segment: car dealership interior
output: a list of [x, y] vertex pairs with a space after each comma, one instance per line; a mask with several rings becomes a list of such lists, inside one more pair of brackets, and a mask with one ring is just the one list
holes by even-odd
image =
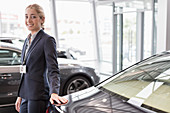
[[[18, 113], [15, 109], [15, 101], [17, 96], [17, 92], [20, 82], [21, 77], [20, 68], [22, 52], [26, 38], [30, 32], [25, 25], [25, 10], [28, 5], [33, 4], [39, 4], [44, 10], [45, 16], [44, 31], [55, 38], [58, 64], [59, 64], [61, 82], [59, 95], [64, 96], [68, 99], [68, 104], [58, 107], [54, 107], [59, 113], [117, 113], [165, 113], [170, 112], [170, 108], [168, 104], [170, 101], [170, 75], [170, 62], [170, 50], [170, 6], [170, 0], [6, 0], [0, 2], [0, 87], [0, 113]], [[54, 111], [48, 112], [45, 113], [58, 113]]]

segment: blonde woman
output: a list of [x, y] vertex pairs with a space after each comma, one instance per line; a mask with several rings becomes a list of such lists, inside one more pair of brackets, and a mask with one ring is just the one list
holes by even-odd
[[60, 79], [58, 75], [59, 75], [59, 71], [57, 59], [56, 44], [55, 39], [44, 32], [43, 23], [44, 25], [45, 20], [45, 16], [42, 7], [37, 4], [33, 4], [28, 6], [25, 10], [25, 24], [30, 33], [26, 39], [25, 38], [25, 42], [23, 46], [21, 60], [22, 64], [21, 68], [23, 69], [21, 73], [21, 81], [20, 86], [18, 92], [18, 96], [15, 105], [17, 111], [21, 113], [45, 113], [50, 100], [51, 105], [52, 103], [53, 105], [55, 100], [60, 106], [62, 102], [63, 103], [67, 103], [67, 99], [59, 96]]

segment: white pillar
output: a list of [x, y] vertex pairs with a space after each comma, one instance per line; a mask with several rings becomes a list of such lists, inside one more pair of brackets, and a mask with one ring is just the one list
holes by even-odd
[[168, 50], [170, 50], [170, 6], [169, 8], [170, 4], [170, 0], [158, 0], [158, 19], [157, 34], [157, 46], [156, 53], [158, 53]]
[[136, 41], [136, 50], [137, 48], [136, 55], [136, 60], [137, 62], [143, 60], [144, 54], [144, 12], [138, 12], [137, 15], [137, 24], [136, 29], [137, 27], [136, 38], [137, 38]]
[[55, 0], [50, 0], [51, 16], [52, 16], [52, 32], [54, 36], [54, 37], [56, 40], [57, 45], [56, 43], [57, 47], [59, 47], [59, 42], [58, 35], [57, 22], [56, 9], [56, 7]]
[[98, 33], [99, 35], [98, 30], [97, 18], [97, 14], [95, 13], [97, 13], [96, 8], [96, 1], [94, 0], [91, 1], [92, 6], [93, 16], [93, 20], [95, 35], [95, 42], [96, 48], [95, 46], [96, 50], [97, 58], [97, 62], [99, 63], [101, 59], [100, 58], [99, 44], [99, 38]]

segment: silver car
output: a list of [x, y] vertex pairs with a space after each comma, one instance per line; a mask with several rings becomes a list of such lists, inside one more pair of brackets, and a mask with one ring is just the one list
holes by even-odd
[[65, 96], [69, 100], [68, 104], [61, 106], [62, 109], [56, 108], [63, 113], [170, 113], [170, 57], [170, 51], [159, 54], [153, 56], [135, 64], [100, 83], [96, 86], [77, 92]]

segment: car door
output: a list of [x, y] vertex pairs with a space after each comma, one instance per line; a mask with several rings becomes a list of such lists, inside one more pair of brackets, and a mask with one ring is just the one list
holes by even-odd
[[[20, 75], [19, 70], [20, 64], [21, 52], [13, 49], [7, 48], [0, 48], [0, 105], [5, 105], [14, 104], [16, 99], [18, 87], [19, 87], [20, 79]], [[0, 109], [1, 111], [1, 106]]]

